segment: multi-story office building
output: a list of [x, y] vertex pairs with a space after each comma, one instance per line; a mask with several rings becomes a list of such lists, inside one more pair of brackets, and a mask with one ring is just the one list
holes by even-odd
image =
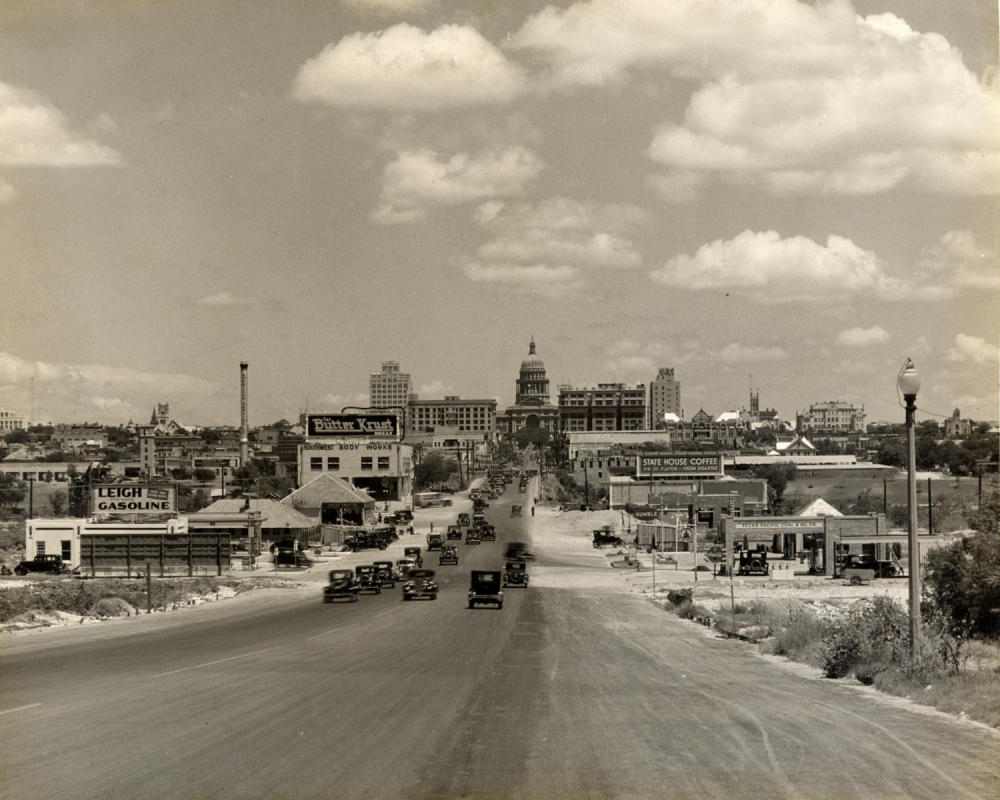
[[0, 410], [0, 435], [12, 431], [26, 428], [26, 424], [24, 418], [11, 411], [4, 410]]
[[51, 440], [61, 451], [74, 451], [92, 448], [105, 448], [108, 444], [107, 432], [103, 426], [93, 425], [55, 424], [52, 429]]
[[378, 408], [404, 408], [407, 404], [411, 391], [411, 381], [410, 374], [400, 372], [399, 365], [397, 361], [384, 361], [381, 366], [381, 373], [371, 373], [369, 384], [369, 405]]
[[622, 383], [602, 383], [593, 388], [576, 388], [569, 386], [560, 386], [558, 404], [561, 431], [607, 431], [642, 430], [647, 422], [646, 388], [643, 383], [631, 388]]
[[819, 432], [842, 432], [865, 431], [865, 415], [863, 406], [859, 407], [844, 401], [827, 401], [811, 404], [807, 412], [796, 412], [796, 428], [798, 433]]
[[447, 396], [443, 399], [422, 400], [412, 395], [407, 406], [406, 427], [406, 438], [408, 442], [428, 444], [425, 440], [438, 434], [463, 442], [467, 441], [482, 442], [496, 432], [496, 399], [463, 399], [457, 396]]
[[656, 378], [650, 383], [649, 404], [650, 415], [649, 424], [649, 430], [655, 430], [663, 420], [665, 414], [671, 413], [682, 417], [680, 383], [676, 380], [673, 368], [660, 367]]

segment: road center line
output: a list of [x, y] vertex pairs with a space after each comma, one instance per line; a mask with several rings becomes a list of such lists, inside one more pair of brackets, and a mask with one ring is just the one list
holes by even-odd
[[0, 716], [2, 716], [11, 713], [22, 711], [43, 705], [40, 703], [35, 703], [17, 707], [8, 709], [0, 711]]
[[204, 663], [181, 668], [157, 674], [151, 677], [158, 678], [215, 665], [245, 658], [267, 652], [273, 648], [265, 648], [265, 649]]

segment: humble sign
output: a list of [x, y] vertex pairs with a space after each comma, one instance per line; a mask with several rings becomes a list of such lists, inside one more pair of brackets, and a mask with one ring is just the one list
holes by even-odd
[[669, 453], [644, 454], [637, 456], [637, 477], [704, 475], [712, 474], [721, 476], [723, 472], [722, 456], [718, 453]]
[[400, 435], [399, 417], [395, 414], [381, 413], [372, 413], [368, 414], [325, 414], [307, 415], [307, 437], [352, 438], [362, 437], [367, 438], [398, 439]]
[[176, 495], [173, 487], [144, 484], [108, 484], [93, 486], [92, 507], [93, 513], [104, 513], [125, 512], [141, 514], [155, 514], [176, 513]]

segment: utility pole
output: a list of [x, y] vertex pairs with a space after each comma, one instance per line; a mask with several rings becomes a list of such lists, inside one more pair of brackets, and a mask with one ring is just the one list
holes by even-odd
[[34, 475], [29, 473], [28, 477], [29, 491], [28, 514], [29, 519], [33, 518], [33, 491]]

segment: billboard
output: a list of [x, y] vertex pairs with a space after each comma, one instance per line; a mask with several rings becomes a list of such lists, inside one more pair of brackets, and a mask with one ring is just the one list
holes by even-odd
[[696, 453], [655, 452], [637, 455], [637, 477], [668, 476], [713, 475], [723, 476], [723, 462], [721, 453], [710, 453], [700, 452]]
[[307, 416], [307, 437], [352, 438], [374, 438], [398, 440], [401, 436], [399, 415], [392, 413], [374, 413], [311, 414]]
[[168, 485], [134, 484], [106, 484], [93, 486], [92, 503], [92, 512], [96, 514], [109, 513], [155, 514], [176, 513], [176, 496], [174, 488]]

